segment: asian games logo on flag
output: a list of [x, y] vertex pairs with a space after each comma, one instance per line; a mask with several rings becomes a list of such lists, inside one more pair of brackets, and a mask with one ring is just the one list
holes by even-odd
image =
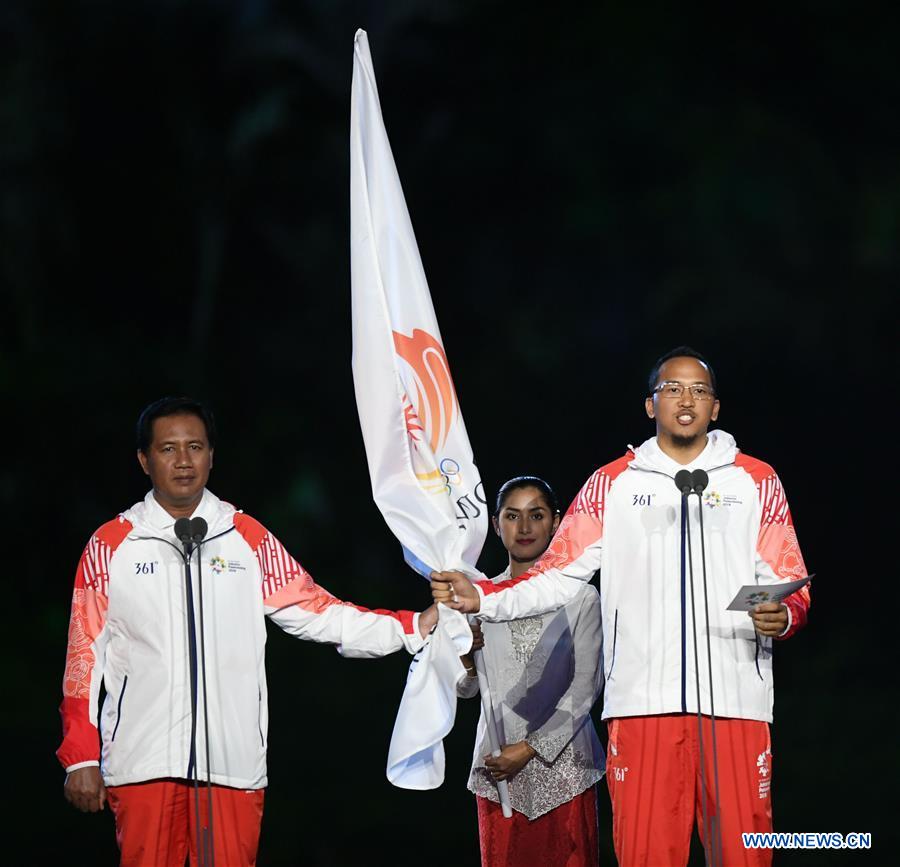
[[[415, 328], [409, 337], [396, 331], [392, 332], [397, 353], [409, 366], [413, 373], [416, 393], [414, 403], [417, 428], [426, 435], [432, 453], [437, 454], [445, 443], [451, 427], [458, 414], [458, 403], [445, 352], [442, 345], [432, 336], [423, 330]], [[408, 431], [410, 416], [407, 412]]]
[[[428, 452], [435, 456], [446, 443], [450, 430], [459, 413], [459, 406], [445, 351], [439, 341], [422, 329], [414, 328], [411, 336], [393, 331], [395, 349], [412, 373], [415, 400], [405, 393], [403, 409], [407, 432], [411, 445], [416, 478], [427, 492], [433, 494], [449, 493], [453, 487], [463, 484], [459, 462], [450, 457], [440, 458], [438, 467], [429, 459]], [[419, 446], [428, 446], [427, 451]]]

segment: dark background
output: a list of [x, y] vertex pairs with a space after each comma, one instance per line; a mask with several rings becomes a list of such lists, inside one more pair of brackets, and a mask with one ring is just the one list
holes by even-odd
[[[78, 556], [92, 529], [145, 494], [145, 481], [134, 459], [132, 425], [142, 405], [164, 394], [188, 392], [211, 401], [221, 428], [212, 489], [264, 521], [326, 587], [369, 607], [424, 607], [427, 586], [408, 571], [371, 498], [350, 373], [348, 119], [354, 30], [367, 28], [388, 128], [469, 431], [488, 492], [514, 473], [533, 472], [549, 478], [567, 503], [592, 470], [653, 433], [642, 408], [647, 369], [661, 352], [686, 341], [715, 362], [722, 396], [721, 423], [747, 452], [775, 464], [784, 482], [808, 566], [819, 574], [808, 628], [778, 649], [774, 797], [777, 830], [872, 832], [873, 852], [780, 852], [776, 864], [886, 863], [897, 846], [896, 586], [892, 536], [896, 309], [900, 207], [898, 22], [892, 4], [795, 3], [764, 6], [657, 4], [526, 5], [494, 2], [147, 2], [7, 0], [0, 5], [0, 261], [4, 454], [0, 493], [7, 535], [7, 677], [2, 715], [9, 758], [3, 863], [116, 863], [112, 816], [76, 814], [64, 801], [55, 750], [71, 581]], [[464, 789], [478, 707], [464, 703], [448, 745], [447, 781], [434, 793], [401, 792], [384, 778], [387, 745], [408, 662], [402, 655], [375, 662], [342, 661], [332, 649], [294, 641], [275, 629], [270, 632], [270, 775], [260, 865], [477, 864], [474, 798]], [[603, 863], [612, 864], [608, 799], [601, 789]], [[499, 572], [503, 550], [490, 538], [481, 565]]]

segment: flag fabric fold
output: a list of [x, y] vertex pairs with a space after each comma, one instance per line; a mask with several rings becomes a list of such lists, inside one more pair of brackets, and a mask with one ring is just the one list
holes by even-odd
[[[475, 578], [482, 577], [475, 567], [487, 531], [487, 509], [405, 200], [384, 125], [366, 33], [360, 29], [355, 35], [351, 109], [351, 272], [354, 385], [374, 498], [386, 522], [403, 547], [406, 562], [426, 578], [432, 570], [459, 570]], [[399, 787], [425, 789], [440, 786], [444, 772], [443, 739], [452, 727], [456, 708], [456, 682], [464, 672], [458, 655], [469, 650], [472, 636], [464, 617], [442, 606], [438, 626], [412, 662], [393, 733], [387, 769], [388, 778]]]
[[459, 660], [460, 647], [471, 643], [471, 633], [465, 619], [447, 608], [442, 614], [439, 624], [413, 659], [403, 696], [398, 710], [388, 755], [387, 776], [393, 784], [406, 789], [428, 790], [440, 786], [444, 780], [445, 760], [442, 742], [452, 727], [456, 710], [456, 685], [460, 679], [467, 676]]

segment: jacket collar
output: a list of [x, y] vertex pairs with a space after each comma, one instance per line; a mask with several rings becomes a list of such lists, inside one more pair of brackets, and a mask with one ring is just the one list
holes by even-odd
[[688, 465], [682, 465], [670, 457], [661, 449], [655, 436], [647, 440], [633, 451], [635, 456], [630, 465], [633, 469], [657, 472], [673, 477], [680, 470], [685, 469], [689, 470], [700, 469], [708, 471], [734, 463], [738, 451], [734, 437], [722, 430], [712, 430], [707, 435], [707, 442], [703, 451]]
[[[170, 534], [176, 520], [158, 503], [151, 489], [141, 501], [122, 514], [132, 523], [139, 536], [148, 533], [153, 535]], [[201, 517], [206, 520], [211, 534], [225, 529], [229, 523], [227, 512], [233, 515], [233, 510], [226, 509], [224, 503], [207, 489], [204, 489], [200, 502], [190, 517]]]

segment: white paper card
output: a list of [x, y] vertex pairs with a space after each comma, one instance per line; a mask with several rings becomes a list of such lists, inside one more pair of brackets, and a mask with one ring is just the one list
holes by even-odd
[[761, 585], [746, 585], [742, 587], [731, 603], [727, 606], [727, 610], [736, 611], [750, 611], [760, 604], [771, 602], [779, 602], [801, 588], [808, 583], [814, 575], [810, 575], [804, 578], [793, 581]]

